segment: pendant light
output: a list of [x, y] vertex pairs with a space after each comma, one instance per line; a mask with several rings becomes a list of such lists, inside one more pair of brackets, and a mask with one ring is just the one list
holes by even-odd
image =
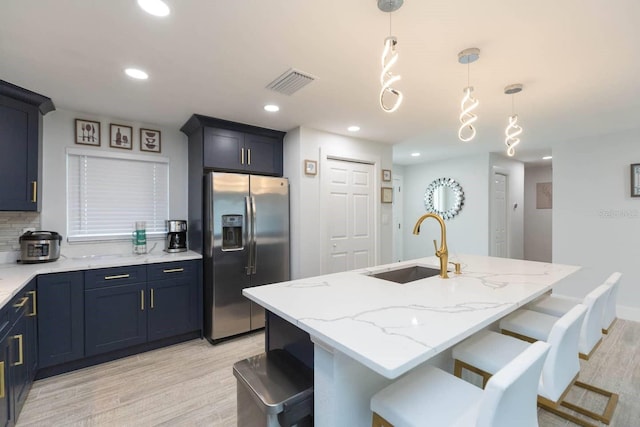
[[[378, 7], [381, 11], [389, 13], [389, 35], [384, 42], [384, 47], [381, 60], [382, 70], [380, 77], [381, 89], [379, 95], [379, 103], [383, 111], [390, 113], [396, 111], [402, 103], [403, 93], [391, 86], [402, 78], [400, 75], [393, 75], [391, 69], [398, 60], [398, 53], [396, 52], [397, 38], [391, 35], [391, 13], [402, 6], [404, 0], [377, 0]], [[385, 94], [387, 99], [385, 102]], [[388, 98], [392, 98], [391, 102]]]
[[467, 64], [468, 72], [468, 78], [467, 87], [463, 89], [464, 95], [461, 104], [461, 111], [459, 116], [460, 124], [461, 122], [458, 132], [458, 136], [461, 141], [466, 142], [471, 141], [476, 135], [476, 131], [473, 123], [477, 121], [477, 115], [472, 112], [479, 106], [479, 101], [472, 96], [473, 88], [469, 83], [470, 68], [469, 64], [479, 59], [480, 50], [477, 48], [471, 48], [461, 51], [458, 55], [458, 61], [463, 64]]
[[505, 87], [504, 94], [511, 95], [512, 101], [512, 114], [508, 119], [508, 124], [505, 130], [505, 144], [507, 147], [507, 155], [511, 157], [515, 155], [515, 148], [520, 142], [519, 136], [523, 131], [522, 127], [518, 125], [518, 116], [515, 112], [514, 103], [514, 94], [521, 92], [523, 88], [523, 84], [513, 84]]

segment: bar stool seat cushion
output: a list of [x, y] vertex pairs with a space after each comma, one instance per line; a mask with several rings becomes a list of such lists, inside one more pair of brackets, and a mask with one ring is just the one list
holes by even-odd
[[484, 330], [477, 333], [454, 347], [452, 353], [453, 359], [462, 361], [467, 364], [475, 367], [490, 374], [494, 374], [505, 366], [519, 354], [525, 351], [531, 344], [493, 331]]
[[573, 299], [557, 295], [551, 294], [537, 300], [525, 306], [526, 309], [535, 311], [558, 317], [563, 315], [580, 302]]
[[559, 317], [526, 309], [519, 309], [504, 318], [500, 322], [500, 329], [514, 332], [520, 335], [542, 341], [547, 341], [550, 332]]
[[396, 427], [417, 426], [416, 420], [429, 420], [429, 425], [438, 426], [471, 426], [475, 425], [483, 390], [430, 365], [425, 365], [406, 375], [374, 395], [370, 404], [372, 411], [383, 415], [385, 419]]

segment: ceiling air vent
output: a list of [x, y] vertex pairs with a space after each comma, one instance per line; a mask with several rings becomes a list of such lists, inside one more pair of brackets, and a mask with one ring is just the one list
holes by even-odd
[[269, 84], [266, 87], [277, 92], [289, 95], [293, 94], [316, 79], [311, 75], [292, 68], [288, 70]]

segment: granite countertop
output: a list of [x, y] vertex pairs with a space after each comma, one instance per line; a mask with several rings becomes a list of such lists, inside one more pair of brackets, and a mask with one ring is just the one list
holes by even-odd
[[0, 264], [0, 308], [7, 303], [32, 279], [40, 274], [54, 273], [124, 266], [180, 261], [196, 259], [201, 259], [202, 255], [192, 251], [169, 253], [162, 251], [140, 255], [128, 254], [81, 255], [73, 257], [61, 255], [58, 260], [51, 262], [31, 264], [21, 264], [16, 262], [9, 264]]
[[309, 333], [316, 344], [342, 352], [380, 374], [392, 380], [476, 332], [490, 325], [507, 314], [551, 289], [552, 285], [581, 268], [574, 266], [471, 255], [457, 255], [454, 261], [462, 263], [462, 275], [449, 274], [450, 279], [443, 279], [437, 276], [400, 284], [371, 277], [370, 274], [416, 265], [439, 268], [438, 258], [431, 257], [381, 266], [244, 289], [243, 295]]

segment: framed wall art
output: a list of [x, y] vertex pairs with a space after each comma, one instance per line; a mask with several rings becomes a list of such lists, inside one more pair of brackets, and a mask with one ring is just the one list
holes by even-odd
[[146, 129], [140, 128], [140, 150], [143, 151], [154, 152], [161, 153], [161, 132], [158, 130]]
[[382, 187], [381, 190], [381, 202], [384, 203], [392, 203], [393, 201], [393, 188], [391, 187]]
[[110, 126], [110, 139], [109, 143], [110, 147], [120, 148], [125, 149], [132, 149], [132, 133], [133, 135], [132, 127], [124, 125], [116, 124], [111, 123]]
[[316, 175], [317, 173], [317, 162], [313, 160], [304, 160], [304, 171], [306, 175]]
[[101, 146], [100, 137], [100, 124], [99, 122], [82, 119], [75, 119], [75, 143], [79, 144], [97, 146]]
[[382, 181], [386, 182], [390, 182], [392, 178], [392, 174], [391, 170], [387, 170], [383, 169], [382, 172]]
[[640, 164], [630, 164], [631, 188], [631, 197], [640, 197]]
[[544, 183], [536, 183], [536, 209], [552, 209], [552, 182], [546, 182]]

